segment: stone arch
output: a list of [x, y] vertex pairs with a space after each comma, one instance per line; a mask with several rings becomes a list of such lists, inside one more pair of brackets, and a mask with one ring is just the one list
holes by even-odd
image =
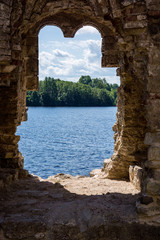
[[114, 28], [111, 22], [101, 24], [94, 18], [86, 17], [82, 16], [77, 18], [77, 11], [75, 15], [71, 16], [67, 13], [59, 12], [54, 15], [48, 16], [42, 19], [38, 16], [35, 22], [32, 27], [24, 31], [21, 31], [22, 39], [23, 37], [22, 44], [24, 64], [24, 73], [26, 81], [26, 89], [30, 90], [34, 90], [38, 89], [38, 34], [41, 28], [47, 25], [53, 25], [59, 27], [63, 33], [64, 37], [69, 37], [73, 38], [75, 34], [82, 26], [89, 25], [95, 27], [100, 33], [102, 37], [102, 67], [117, 67], [119, 63], [119, 52], [117, 44], [117, 39]]
[[90, 26], [95, 28], [100, 34], [103, 39], [103, 36], [105, 36], [105, 33], [101, 27], [95, 23], [91, 21], [84, 21], [78, 25], [73, 29], [73, 33], [72, 37], [74, 37], [77, 32], [83, 27], [86, 26]]
[[[127, 64], [125, 64], [125, 51], [120, 50], [120, 44], [123, 45], [122, 39], [120, 36], [122, 29], [116, 21], [110, 17], [113, 13], [104, 0], [99, 5], [98, 1], [81, 1], [74, 3], [71, 1], [62, 2], [64, 1], [48, 2], [44, 2], [41, 4], [40, 0], [31, 6], [27, 0], [20, 19], [14, 19], [16, 14], [13, 3], [12, 19], [14, 23], [12, 28], [13, 36], [18, 34], [19, 39], [22, 49], [21, 55], [23, 70], [21, 75], [24, 88], [24, 95], [26, 89], [31, 90], [36, 90], [38, 87], [38, 32], [44, 25], [51, 24], [58, 26], [63, 32], [65, 37], [73, 37], [76, 31], [82, 26], [88, 24], [96, 27], [102, 33], [102, 67], [118, 67], [120, 62], [120, 55], [122, 64], [121, 72]], [[128, 164], [124, 163], [126, 158], [120, 153], [122, 148], [120, 148], [112, 165], [108, 175], [111, 178], [124, 178], [128, 177]], [[118, 164], [117, 161], [118, 161], [124, 170], [116, 173]], [[114, 127], [116, 134], [120, 131], [120, 137], [123, 130], [119, 127]], [[116, 143], [115, 152], [119, 148]], [[122, 161], [117, 160], [122, 155]], [[131, 156], [131, 162], [136, 161]], [[25, 101], [22, 96], [20, 99], [23, 99], [23, 106]], [[29, 18], [25, 19], [28, 13]], [[115, 125], [120, 127], [120, 124]], [[21, 4], [19, 1], [19, 8]], [[106, 5], [103, 10], [103, 6]], [[77, 13], [81, 12], [81, 14]]]

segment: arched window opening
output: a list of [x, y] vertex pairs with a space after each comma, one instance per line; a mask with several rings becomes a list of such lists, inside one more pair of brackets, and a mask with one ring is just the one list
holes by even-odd
[[90, 171], [96, 168], [102, 168], [104, 159], [112, 156], [114, 144], [112, 127], [115, 122], [116, 107], [113, 107], [116, 93], [117, 84], [119, 84], [119, 79], [116, 75], [116, 68], [101, 68], [101, 36], [96, 28], [89, 26], [85, 26], [77, 31], [74, 38], [64, 38], [60, 28], [53, 26], [46, 26], [39, 32], [39, 92], [27, 92], [27, 104], [29, 107], [29, 115], [28, 122], [22, 124], [18, 131], [21, 136], [20, 149], [25, 159], [25, 168], [31, 172], [44, 178], [59, 173], [68, 173], [74, 175], [88, 175]]

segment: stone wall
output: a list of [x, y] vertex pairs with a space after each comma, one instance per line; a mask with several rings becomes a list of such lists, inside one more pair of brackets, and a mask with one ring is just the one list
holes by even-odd
[[22, 61], [20, 61], [20, 52], [19, 45], [16, 45], [17, 39], [11, 36], [11, 21], [12, 1], [1, 1], [0, 6], [1, 15], [0, 22], [0, 68], [1, 73], [0, 80], [0, 126], [0, 149], [1, 147], [0, 156], [0, 168], [23, 168], [23, 159], [20, 154], [18, 150], [18, 146], [19, 136], [15, 136], [16, 127], [21, 121], [21, 114], [22, 105], [20, 102], [20, 97], [18, 97], [22, 94], [21, 79], [20, 69], [22, 66]]
[[160, 63], [160, 1], [147, 1], [148, 19], [148, 38], [149, 46], [147, 49], [148, 58], [147, 73], [147, 81], [146, 85], [147, 89], [147, 95], [145, 103], [146, 110], [147, 130], [145, 137], [144, 143], [149, 147], [148, 150], [147, 161], [143, 164], [144, 174], [144, 181], [142, 191], [143, 195], [138, 205], [138, 209], [141, 216], [144, 220], [149, 219], [151, 223], [160, 223], [160, 217], [159, 219], [160, 211], [160, 117], [160, 67], [159, 69]]
[[160, 73], [159, 63], [160, 51], [159, 43], [160, 33], [160, 5], [159, 0], [103, 0], [99, 1], [95, 0], [81, 0], [77, 1], [69, 0], [66, 1], [62, 0], [53, 1], [45, 0], [26, 0], [22, 1], [18, 0], [0, 0], [0, 70], [1, 74], [0, 79], [0, 150], [0, 168], [16, 170], [21, 175], [23, 167], [23, 158], [18, 149], [19, 136], [15, 136], [16, 128], [21, 122], [25, 113], [25, 104], [26, 90], [34, 90], [38, 88], [38, 34], [40, 29], [44, 26], [49, 24], [57, 26], [61, 28], [65, 37], [73, 37], [77, 30], [83, 26], [88, 25], [96, 27], [102, 35], [102, 67], [118, 67], [117, 72], [120, 76], [121, 82], [118, 92], [118, 102], [117, 121], [113, 128], [115, 132], [114, 138], [115, 142], [114, 153], [106, 165], [105, 171], [110, 179], [129, 179], [129, 165], [137, 165], [143, 168], [142, 193], [142, 197], [137, 205], [137, 208], [143, 220], [153, 223], [158, 222], [157, 218], [160, 214], [160, 183], [159, 179], [160, 173], [160, 125], [159, 121], [160, 107], [160, 83], [159, 79]]

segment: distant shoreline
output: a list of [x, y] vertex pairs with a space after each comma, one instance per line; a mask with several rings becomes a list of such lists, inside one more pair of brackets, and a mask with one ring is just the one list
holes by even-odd
[[116, 106], [117, 102], [117, 94], [118, 84], [111, 84], [107, 83], [106, 79], [102, 79], [98, 78], [93, 79], [89, 76], [81, 76], [78, 83], [64, 81], [59, 79], [55, 79], [50, 77], [46, 77], [44, 81], [39, 81], [39, 91], [27, 91], [26, 102], [26, 106], [30, 106], [65, 107], [97, 107]]

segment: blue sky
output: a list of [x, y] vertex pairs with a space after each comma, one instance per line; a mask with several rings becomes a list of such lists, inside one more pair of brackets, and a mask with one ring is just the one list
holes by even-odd
[[39, 79], [42, 80], [47, 76], [56, 78], [60, 78], [61, 80], [72, 81], [77, 82], [81, 75], [89, 75], [93, 78], [99, 77], [104, 79], [104, 76], [109, 83], [119, 83], [119, 77], [116, 76], [116, 68], [101, 68], [101, 36], [99, 32], [95, 28], [88, 26], [81, 28], [76, 34], [74, 38], [64, 38], [62, 31], [58, 27], [52, 26], [47, 26], [40, 30], [39, 37]]

